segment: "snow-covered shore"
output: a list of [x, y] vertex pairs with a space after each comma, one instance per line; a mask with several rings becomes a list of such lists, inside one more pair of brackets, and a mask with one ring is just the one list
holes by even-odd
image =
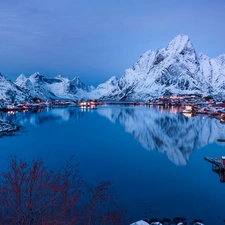
[[17, 130], [19, 129], [19, 127], [12, 123], [7, 121], [3, 120], [0, 119], [0, 137], [4, 135], [8, 135], [7, 134]]
[[[176, 220], [170, 221], [169, 220], [167, 221], [163, 220], [163, 222], [157, 221], [151, 222], [147, 222], [143, 220], [139, 220], [141, 221], [138, 221], [134, 223], [130, 224], [133, 225], [158, 225], [169, 224], [174, 225], [172, 224], [180, 225], [184, 225], [188, 223], [184, 221], [182, 221], [184, 222]], [[203, 223], [196, 221], [194, 221], [189, 224], [196, 225], [204, 225]]]

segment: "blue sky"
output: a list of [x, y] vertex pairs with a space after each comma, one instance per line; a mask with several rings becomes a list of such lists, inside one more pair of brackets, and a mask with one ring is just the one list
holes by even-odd
[[130, 67], [138, 59], [141, 54], [150, 49], [156, 50], [167, 45], [177, 34], [188, 34], [197, 51], [212, 57], [225, 53], [225, 0], [219, 0], [97, 0], [10, 0], [2, 1], [0, 3], [0, 72], [13, 80], [22, 72], [27, 76], [37, 71], [48, 77], [60, 75], [70, 78], [77, 76], [86, 84], [96, 85], [107, 80], [114, 75], [121, 77], [125, 69]]

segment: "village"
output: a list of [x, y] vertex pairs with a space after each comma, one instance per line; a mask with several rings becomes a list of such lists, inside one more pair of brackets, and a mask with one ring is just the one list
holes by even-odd
[[89, 100], [82, 99], [78, 100], [46, 100], [36, 99], [31, 101], [17, 102], [13, 103], [9, 100], [0, 99], [0, 111], [7, 112], [15, 113], [20, 111], [25, 112], [29, 110], [41, 110], [44, 108], [67, 107], [79, 107], [82, 109], [97, 109], [97, 106], [102, 105], [120, 105], [143, 106], [143, 105], [170, 109], [171, 108], [179, 108], [179, 110], [174, 110], [175, 113], [179, 112], [183, 113], [187, 117], [195, 116], [202, 114], [219, 119], [221, 123], [225, 123], [225, 100], [217, 100], [212, 97], [208, 96], [200, 95], [180, 95], [176, 96], [164, 96], [160, 98], [156, 98], [143, 102], [145, 101], [106, 101], [93, 99]]

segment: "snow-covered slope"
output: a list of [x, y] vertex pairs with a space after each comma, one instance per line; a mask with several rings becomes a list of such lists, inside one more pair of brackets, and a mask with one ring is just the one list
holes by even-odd
[[212, 76], [212, 84], [214, 88], [213, 90], [213, 94], [222, 93], [224, 93], [225, 91], [225, 54], [219, 56], [218, 57], [211, 60], [211, 70], [213, 75]]
[[11, 81], [0, 73], [0, 99], [5, 99], [3, 100], [9, 99], [7, 100], [12, 100], [13, 102], [20, 101], [28, 100], [30, 96], [30, 92], [29, 91], [22, 88], [18, 86]]
[[159, 97], [163, 95], [174, 94], [212, 94], [225, 93], [225, 55], [222, 55], [214, 59], [212, 59], [202, 54], [197, 54], [188, 36], [186, 35], [179, 35], [170, 42], [166, 48], [159, 49], [157, 52], [151, 51], [145, 52], [132, 67], [126, 70], [124, 74], [118, 81], [111, 92], [103, 93], [102, 97], [103, 99], [126, 100], [132, 99], [133, 100], [146, 100], [152, 97]]
[[19, 129], [20, 128], [11, 122], [3, 120], [0, 119], [0, 137], [6, 133], [4, 132], [10, 132], [15, 131]]
[[34, 73], [28, 78], [27, 78], [22, 74], [16, 79], [15, 84], [16, 84], [21, 87], [30, 90], [31, 93], [33, 97], [36, 97], [42, 99], [70, 99], [87, 98], [88, 94], [94, 88], [86, 86], [80, 81], [80, 79], [75, 77], [73, 80], [69, 80], [68, 78], [64, 78], [59, 75], [59, 76], [52, 78], [47, 78], [43, 76], [38, 73]]
[[145, 149], [152, 150], [156, 149], [157, 151], [165, 153], [172, 162], [177, 165], [185, 165], [190, 157], [190, 156], [195, 148], [201, 148], [211, 143], [217, 142], [218, 139], [225, 139], [225, 133], [220, 131], [224, 129], [224, 125], [219, 122], [218, 120], [206, 117], [204, 119], [201, 117], [196, 117], [186, 118], [183, 114], [161, 113], [157, 109], [152, 109], [141, 107], [112, 107], [108, 108], [103, 108], [97, 112], [107, 118], [112, 122], [120, 122], [126, 131], [134, 136], [134, 137]]
[[109, 80], [102, 84], [98, 85], [96, 89], [93, 90], [89, 95], [89, 97], [93, 99], [97, 99], [103, 96], [109, 95], [109, 94], [113, 93], [117, 86], [118, 78], [117, 80], [116, 76], [114, 76], [109, 79]]

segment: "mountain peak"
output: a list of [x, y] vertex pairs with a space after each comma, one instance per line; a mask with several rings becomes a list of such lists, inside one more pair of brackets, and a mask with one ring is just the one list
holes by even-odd
[[76, 82], [80, 82], [80, 80], [79, 75], [78, 77], [74, 77], [72, 80]]
[[70, 81], [79, 88], [82, 88], [80, 87], [85, 86], [82, 81], [81, 81], [79, 77], [75, 77]]
[[110, 83], [113, 85], [117, 85], [116, 84], [118, 80], [116, 76], [112, 76], [108, 81], [105, 82]]
[[214, 59], [218, 61], [219, 61], [220, 64], [225, 65], [225, 54], [221, 54], [223, 55], [219, 55], [219, 56]]
[[22, 80], [27, 79], [25, 75], [24, 74], [20, 74], [17, 79], [24, 79]]
[[172, 41], [171, 40], [166, 49], [167, 51], [171, 51], [176, 53], [180, 53], [183, 51], [181, 50], [188, 49], [194, 49], [194, 48], [188, 36], [183, 34], [179, 34], [181, 35], [177, 35]]
[[21, 86], [27, 79], [25, 75], [24, 74], [20, 74], [16, 80], [15, 79], [15, 84], [18, 84], [16, 85]]
[[0, 77], [4, 78], [5, 79], [7, 78], [0, 72]]
[[38, 72], [33, 73], [31, 76], [35, 76], [34, 77], [38, 75], [40, 75], [40, 73]]

